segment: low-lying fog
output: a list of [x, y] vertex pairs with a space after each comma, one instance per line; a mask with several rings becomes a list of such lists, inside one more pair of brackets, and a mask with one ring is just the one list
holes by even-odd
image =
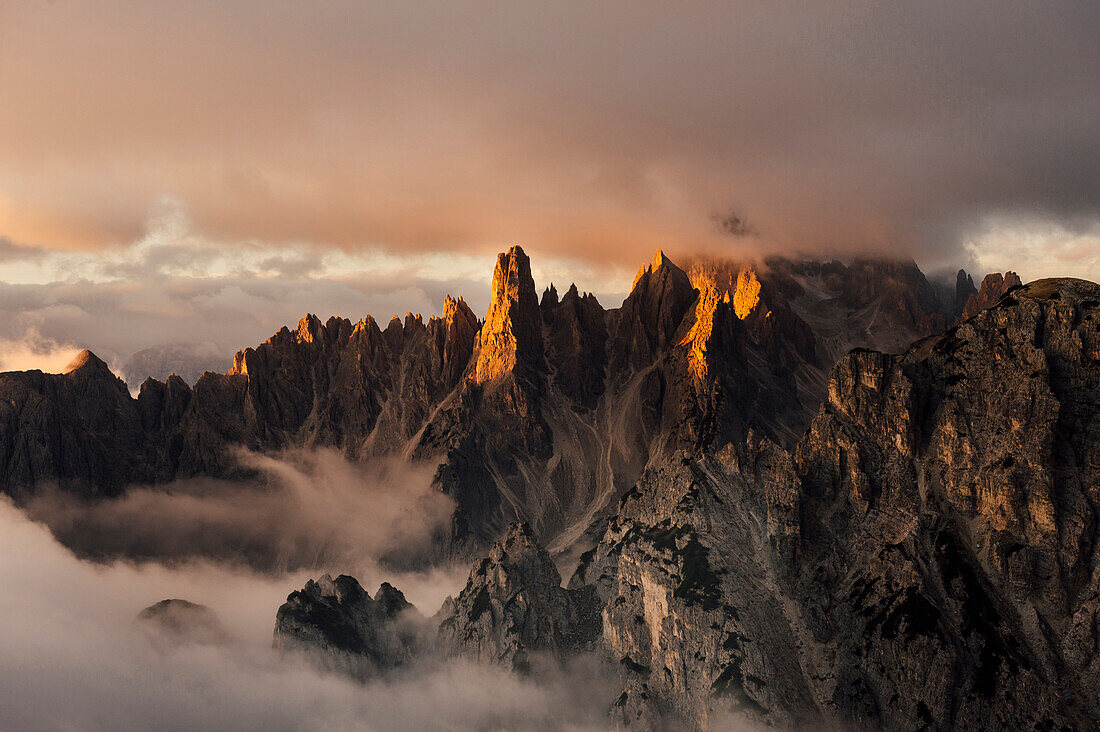
[[[385, 466], [368, 471], [326, 451], [292, 453], [282, 459], [245, 455], [262, 474], [257, 482], [238, 486], [215, 481], [187, 481], [162, 489], [137, 489], [124, 498], [87, 506], [51, 494], [31, 502], [26, 512], [0, 497], [0, 583], [5, 588], [0, 617], [0, 728], [6, 729], [467, 729], [589, 729], [606, 727], [606, 708], [618, 692], [591, 659], [580, 659], [563, 672], [530, 679], [463, 661], [426, 660], [388, 677], [363, 684], [314, 670], [297, 659], [280, 657], [271, 649], [275, 612], [290, 592], [324, 571], [354, 573], [371, 593], [383, 579], [394, 583], [427, 616], [435, 612], [446, 595], [458, 593], [465, 581], [467, 567], [431, 564], [396, 572], [385, 568], [405, 561], [410, 567], [424, 559], [430, 538], [449, 519], [450, 503], [429, 489], [430, 473]], [[227, 645], [174, 645], [153, 642], [134, 622], [140, 610], [165, 598], [180, 598], [212, 607], [233, 639]], [[50, 526], [85, 558], [78, 556], [52, 536]]]

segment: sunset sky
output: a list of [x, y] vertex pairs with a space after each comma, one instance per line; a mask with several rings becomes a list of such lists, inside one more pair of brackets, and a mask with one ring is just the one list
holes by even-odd
[[[863, 252], [912, 257], [929, 273], [965, 265], [977, 273], [1014, 268], [1026, 280], [1057, 274], [1100, 279], [1100, 5], [1087, 2], [757, 3], [529, 2], [23, 2], [0, 0], [0, 282], [0, 340], [94, 346], [116, 357], [166, 342], [210, 342], [225, 350], [253, 343], [308, 310], [351, 317], [438, 310], [447, 291], [462, 295], [483, 311], [494, 254], [518, 242], [531, 254], [538, 286], [572, 280], [616, 306], [634, 270], [657, 249], [755, 259], [770, 252], [842, 256]], [[749, 223], [744, 233], [732, 237], [717, 222], [731, 210]]]

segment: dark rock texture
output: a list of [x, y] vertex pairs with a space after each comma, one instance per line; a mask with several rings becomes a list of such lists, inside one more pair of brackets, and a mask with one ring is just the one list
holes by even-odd
[[[812, 727], [1088, 729], [1100, 726], [1100, 575], [1097, 550], [1100, 514], [1100, 285], [1065, 278], [1020, 285], [1014, 274], [988, 276], [978, 290], [963, 272], [952, 286], [932, 286], [912, 263], [862, 259], [850, 264], [769, 259], [763, 267], [700, 261], [681, 269], [660, 253], [640, 271], [622, 307], [609, 310], [574, 287], [537, 298], [528, 258], [518, 247], [499, 257], [485, 324], [460, 300], [448, 299], [439, 319], [408, 315], [387, 324], [310, 317], [237, 355], [229, 374], [145, 381], [136, 400], [96, 356], [84, 351], [66, 374], [0, 373], [0, 486], [14, 496], [50, 484], [87, 497], [111, 496], [131, 485], [199, 475], [233, 477], [242, 473], [232, 450], [334, 445], [355, 461], [388, 455], [438, 464], [437, 485], [457, 503], [448, 548], [455, 554], [491, 550], [427, 634], [401, 595], [385, 585], [373, 599], [351, 577], [324, 578], [289, 596], [277, 619], [276, 645], [307, 649], [325, 665], [363, 677], [403, 664], [427, 646], [523, 670], [534, 653], [560, 658], [590, 648], [609, 656], [623, 674], [623, 692], [608, 705], [622, 723], [712, 725], [732, 711], [766, 723]], [[587, 549], [567, 590], [550, 558]]]
[[[1094, 729], [1100, 722], [1100, 645], [1095, 641], [1100, 621], [1100, 285], [1072, 279], [1044, 280], [1007, 290], [994, 306], [895, 355], [855, 348], [833, 367], [822, 403], [806, 432], [790, 449], [733, 412], [715, 394], [753, 394], [734, 380], [753, 349], [752, 313], [769, 303], [771, 281], [737, 273], [733, 293], [706, 280], [663, 353], [665, 403], [649, 424], [660, 441], [639, 480], [615, 501], [594, 548], [584, 553], [567, 587], [530, 527], [515, 523], [471, 571], [466, 588], [434, 618], [436, 649], [524, 671], [535, 653], [560, 659], [592, 650], [613, 662], [622, 677], [622, 692], [607, 703], [613, 720], [632, 727], [723, 727], [733, 717], [782, 727], [902, 729]], [[369, 655], [361, 632], [343, 650]], [[335, 645], [321, 633], [301, 633], [310, 642]], [[544, 296], [544, 315], [566, 301]]]
[[591, 589], [568, 590], [562, 587], [562, 579], [546, 550], [537, 544], [526, 524], [515, 523], [471, 572], [466, 586], [456, 599], [448, 598], [436, 619], [439, 624], [439, 641], [445, 655], [467, 655], [484, 662], [500, 664], [516, 670], [527, 669], [530, 654], [541, 652], [560, 658], [592, 648], [600, 632], [598, 597]]
[[461, 299], [446, 298], [441, 317], [394, 319], [383, 329], [369, 316], [357, 322], [309, 315], [257, 346], [239, 351], [228, 374], [204, 373], [191, 387], [180, 377], [145, 381], [136, 400], [94, 355], [68, 374], [12, 373], [0, 375], [0, 490], [17, 496], [50, 483], [82, 496], [111, 496], [134, 484], [161, 483], [195, 476], [244, 477], [237, 448], [274, 452], [288, 447], [333, 446], [354, 460], [395, 457], [438, 464], [437, 485], [457, 502], [448, 550], [461, 555], [481, 554], [513, 520], [525, 520], [552, 552], [591, 545], [619, 499], [649, 467], [712, 444], [743, 441], [750, 431], [789, 448], [798, 442], [826, 395], [827, 375], [834, 362], [854, 346], [901, 352], [913, 339], [943, 331], [965, 293], [970, 307], [1005, 289], [988, 278], [979, 294], [959, 281], [951, 292], [937, 290], [911, 262], [859, 259], [850, 264], [769, 259], [764, 265], [696, 260], [683, 270], [660, 252], [641, 270], [621, 308], [605, 310], [595, 298], [570, 286], [562, 297], [549, 288], [539, 303], [527, 254], [515, 246], [498, 258], [484, 325]]
[[648, 470], [636, 488], [625, 495], [598, 548], [583, 559], [570, 587], [596, 587], [603, 602], [604, 645], [638, 669], [615, 708], [622, 719], [651, 719], [656, 710], [669, 710], [705, 726], [717, 709], [732, 708], [763, 721], [784, 725], [852, 724], [893, 729], [1094, 728], [1100, 721], [1095, 637], [1100, 579], [1096, 556], [1100, 468], [1100, 286], [1078, 280], [1044, 280], [1010, 291], [992, 308], [898, 356], [857, 349], [837, 363], [829, 383], [828, 399], [792, 454], [760, 436], [697, 452]]
[[323, 668], [344, 672], [358, 678], [365, 678], [404, 664], [418, 652], [423, 643], [423, 619], [402, 593], [384, 582], [373, 599], [352, 576], [341, 575], [335, 578], [325, 575], [318, 580], [309, 580], [303, 589], [291, 593], [277, 612], [274, 639], [275, 648], [284, 652], [303, 653]]

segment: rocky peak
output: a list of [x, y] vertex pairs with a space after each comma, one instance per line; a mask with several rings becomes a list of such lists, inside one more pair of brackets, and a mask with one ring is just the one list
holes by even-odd
[[959, 269], [956, 276], [955, 293], [953, 311], [957, 317], [962, 312], [970, 298], [977, 293], [972, 277], [963, 269]]
[[499, 255], [493, 278], [492, 295], [485, 322], [479, 336], [479, 352], [474, 374], [476, 383], [484, 383], [518, 371], [530, 379], [542, 367], [543, 351], [538, 303], [528, 257], [519, 246], [513, 246], [508, 252]]
[[124, 381], [115, 375], [107, 364], [88, 349], [84, 349], [69, 363], [63, 374], [90, 398], [93, 394], [110, 395], [110, 399], [128, 402], [130, 398], [130, 393]]
[[979, 290], [970, 296], [961, 314], [963, 320], [974, 316], [995, 304], [1000, 297], [1013, 287], [1019, 286], [1023, 283], [1015, 272], [1009, 271], [1003, 274], [997, 273], [989, 273], [983, 280]]
[[82, 376], [99, 375], [113, 375], [107, 364], [88, 349], [84, 349], [78, 353], [66, 367], [63, 373]]
[[407, 601], [403, 593], [387, 582], [383, 582], [379, 588], [374, 598], [384, 616], [390, 618], [396, 617], [397, 614], [414, 607], [412, 604]]
[[[279, 651], [305, 653], [323, 668], [337, 670], [362, 678], [382, 670], [399, 666], [417, 652], [421, 641], [415, 624], [418, 614], [401, 593], [386, 582], [372, 599], [355, 578], [345, 575], [334, 578], [327, 574], [316, 580], [309, 580], [303, 589], [291, 593], [277, 612], [273, 644]], [[403, 622], [409, 612], [412, 623]]]
[[548, 354], [555, 383], [577, 404], [594, 409], [604, 388], [607, 359], [607, 339], [606, 313], [595, 297], [587, 293], [582, 297], [573, 283], [561, 299], [553, 305], [544, 305], [543, 317], [547, 327]]
[[544, 311], [558, 304], [559, 300], [557, 290], [552, 282], [549, 287], [545, 289], [540, 302], [540, 308]]
[[146, 608], [139, 613], [136, 619], [154, 642], [166, 642], [171, 645], [199, 644], [206, 645], [224, 644], [232, 639], [215, 613], [208, 607], [180, 599], [165, 599]]
[[619, 323], [619, 335], [616, 352], [616, 362], [623, 358], [637, 368], [653, 358], [657, 351], [672, 343], [678, 328], [697, 294], [686, 272], [670, 261], [661, 251], [657, 251], [651, 264], [640, 269], [635, 278], [630, 295], [624, 300]]
[[[467, 368], [476, 341], [479, 325], [476, 317], [462, 298], [455, 299], [448, 295], [445, 300], [441, 319], [433, 319], [428, 325], [435, 335], [435, 358], [446, 388], [453, 388]], [[437, 324], [441, 324], [442, 328], [437, 330]]]
[[489, 554], [471, 571], [467, 584], [458, 597], [445, 603], [438, 634], [444, 651], [451, 655], [470, 655], [487, 662], [500, 663], [517, 670], [525, 669], [529, 652], [544, 651], [561, 657], [591, 642], [598, 634], [597, 610], [594, 604], [594, 593], [588, 590], [566, 590], [561, 585], [561, 577], [547, 551], [537, 543], [527, 523], [517, 522], [511, 525], [503, 538], [494, 544]]
[[299, 320], [295, 334], [297, 341], [301, 343], [313, 343], [321, 338], [322, 331], [323, 327], [319, 317], [313, 314], [308, 314]]

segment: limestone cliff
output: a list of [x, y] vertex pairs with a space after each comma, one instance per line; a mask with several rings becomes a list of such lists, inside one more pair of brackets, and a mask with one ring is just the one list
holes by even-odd
[[779, 725], [853, 724], [878, 728], [1092, 728], [1098, 723], [1096, 628], [1100, 574], [1095, 559], [1100, 449], [1100, 286], [1077, 280], [1049, 280], [1014, 289], [989, 310], [896, 356], [858, 349], [840, 361], [830, 377], [827, 400], [792, 454], [756, 436], [652, 468], [623, 499], [599, 546], [583, 560], [570, 587], [596, 587], [603, 601], [604, 642], [610, 653], [630, 658], [637, 670], [615, 708], [622, 719], [649, 719], [662, 708], [704, 725], [723, 708]]

